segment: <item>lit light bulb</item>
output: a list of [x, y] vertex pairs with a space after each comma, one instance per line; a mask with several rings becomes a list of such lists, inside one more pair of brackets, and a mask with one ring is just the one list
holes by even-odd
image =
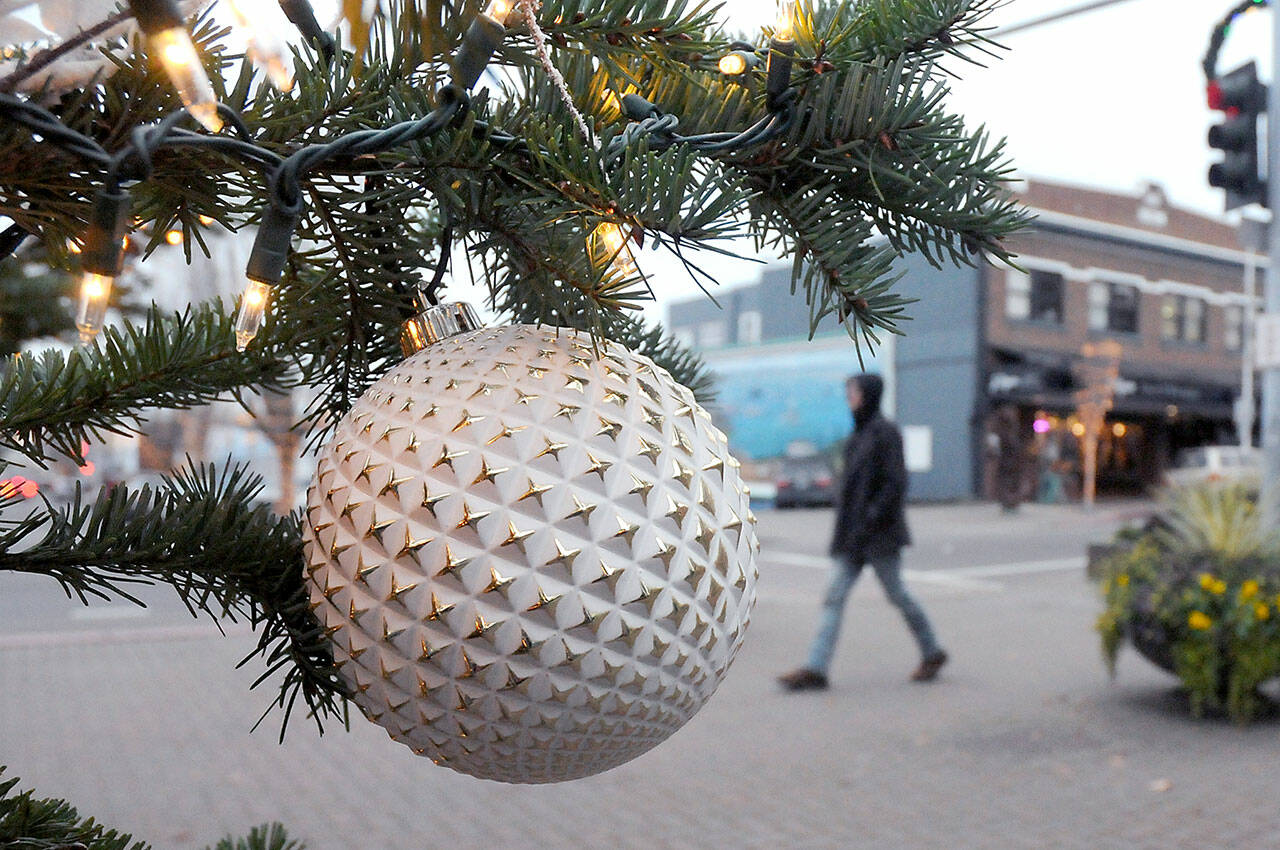
[[779, 0], [777, 20], [775, 24], [774, 38], [783, 41], [792, 41], [794, 37], [795, 17], [795, 0]]
[[114, 279], [106, 275], [86, 271], [82, 279], [76, 323], [81, 343], [86, 345], [92, 343], [103, 326]]
[[176, 246], [181, 245], [184, 239], [182, 231], [175, 229], [166, 231], [165, 238], [166, 243], [172, 246]]
[[81, 246], [73, 239], [68, 239], [66, 245], [67, 249], [71, 254], [76, 255], [80, 254], [82, 250]]
[[257, 334], [261, 328], [272, 287], [262, 282], [250, 279], [247, 283], [241, 300], [239, 313], [235, 327], [236, 343], [238, 351], [244, 351]]
[[514, 7], [514, 3], [509, 0], [491, 0], [483, 14], [499, 23], [505, 25], [507, 19]]
[[608, 265], [612, 274], [629, 277], [639, 274], [632, 252], [629, 247], [627, 236], [618, 224], [611, 222], [601, 222], [592, 233], [591, 256], [596, 265]]
[[744, 73], [747, 69], [747, 62], [745, 57], [740, 52], [736, 51], [723, 56], [719, 61], [718, 66], [721, 73], [730, 76], [736, 76]]
[[198, 218], [201, 225], [206, 226], [212, 225], [216, 220], [212, 217], [207, 215], [201, 214]]
[[290, 92], [294, 84], [294, 71], [292, 61], [283, 41], [262, 22], [255, 23], [250, 14], [250, 5], [244, 0], [228, 0], [228, 5], [237, 26], [246, 32], [248, 41], [248, 55], [256, 67], [265, 71], [275, 88], [283, 92]]
[[189, 35], [185, 28], [179, 26], [161, 30], [149, 36], [150, 51], [157, 56], [188, 111], [198, 122], [211, 132], [218, 132], [224, 124], [217, 110], [217, 101], [211, 84]]

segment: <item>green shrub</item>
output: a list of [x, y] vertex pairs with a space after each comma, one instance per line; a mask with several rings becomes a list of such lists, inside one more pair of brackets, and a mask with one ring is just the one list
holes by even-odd
[[1190, 694], [1192, 712], [1199, 716], [1207, 710], [1223, 711], [1240, 723], [1255, 717], [1262, 705], [1258, 687], [1280, 673], [1280, 541], [1274, 529], [1265, 528], [1254, 497], [1243, 487], [1218, 484], [1179, 488], [1168, 493], [1156, 526], [1132, 541], [1132, 547], [1108, 561], [1101, 584], [1106, 606], [1096, 622], [1108, 668], [1113, 675], [1120, 646], [1127, 640], [1152, 661], [1176, 674]]

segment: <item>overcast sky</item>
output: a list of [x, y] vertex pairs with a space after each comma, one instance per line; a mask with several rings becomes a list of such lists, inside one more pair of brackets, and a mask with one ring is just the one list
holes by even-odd
[[[1004, 58], [982, 69], [953, 61], [950, 69], [964, 76], [953, 83], [951, 107], [965, 115], [972, 126], [984, 124], [997, 136], [1008, 136], [1010, 154], [1022, 175], [1134, 192], [1146, 179], [1162, 183], [1174, 203], [1211, 213], [1221, 211], [1221, 193], [1208, 187], [1205, 174], [1211, 158], [1204, 136], [1215, 115], [1206, 107], [1200, 63], [1213, 25], [1236, 0], [1129, 0], [1119, 5], [1006, 37]], [[1268, 11], [1247, 14], [1233, 30], [1222, 55], [1223, 70], [1255, 58], [1269, 79], [1270, 33]], [[698, 292], [671, 258], [645, 251], [638, 258], [652, 281], [660, 303], [648, 313], [660, 319], [664, 303]], [[1084, 4], [1084, 0], [1013, 0], [990, 17], [992, 25], [1006, 26]], [[773, 21], [775, 0], [729, 0], [723, 9], [731, 27], [748, 31]], [[756, 279], [760, 266], [706, 257], [725, 288]]]

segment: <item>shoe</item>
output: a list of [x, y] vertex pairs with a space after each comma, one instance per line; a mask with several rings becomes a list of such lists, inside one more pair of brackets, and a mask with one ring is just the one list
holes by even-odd
[[909, 679], [914, 682], [926, 682], [935, 679], [939, 671], [948, 662], [948, 656], [946, 652], [940, 650], [934, 654], [924, 659]]
[[820, 690], [828, 688], [828, 678], [823, 674], [806, 668], [802, 668], [778, 677], [780, 684], [788, 691]]

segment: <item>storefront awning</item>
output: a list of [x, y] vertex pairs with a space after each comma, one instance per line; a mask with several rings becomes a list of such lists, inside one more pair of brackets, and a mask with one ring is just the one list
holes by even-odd
[[[1165, 415], [1174, 407], [1178, 414], [1230, 421], [1238, 387], [1185, 376], [1154, 375], [1129, 369], [1122, 363], [1114, 385], [1113, 416]], [[1050, 410], [1069, 412], [1076, 407], [1075, 393], [1083, 388], [1073, 368], [1074, 358], [1050, 352], [1020, 352], [997, 348], [991, 350], [986, 388], [989, 400], [994, 404], [1005, 402], [1034, 405]]]

